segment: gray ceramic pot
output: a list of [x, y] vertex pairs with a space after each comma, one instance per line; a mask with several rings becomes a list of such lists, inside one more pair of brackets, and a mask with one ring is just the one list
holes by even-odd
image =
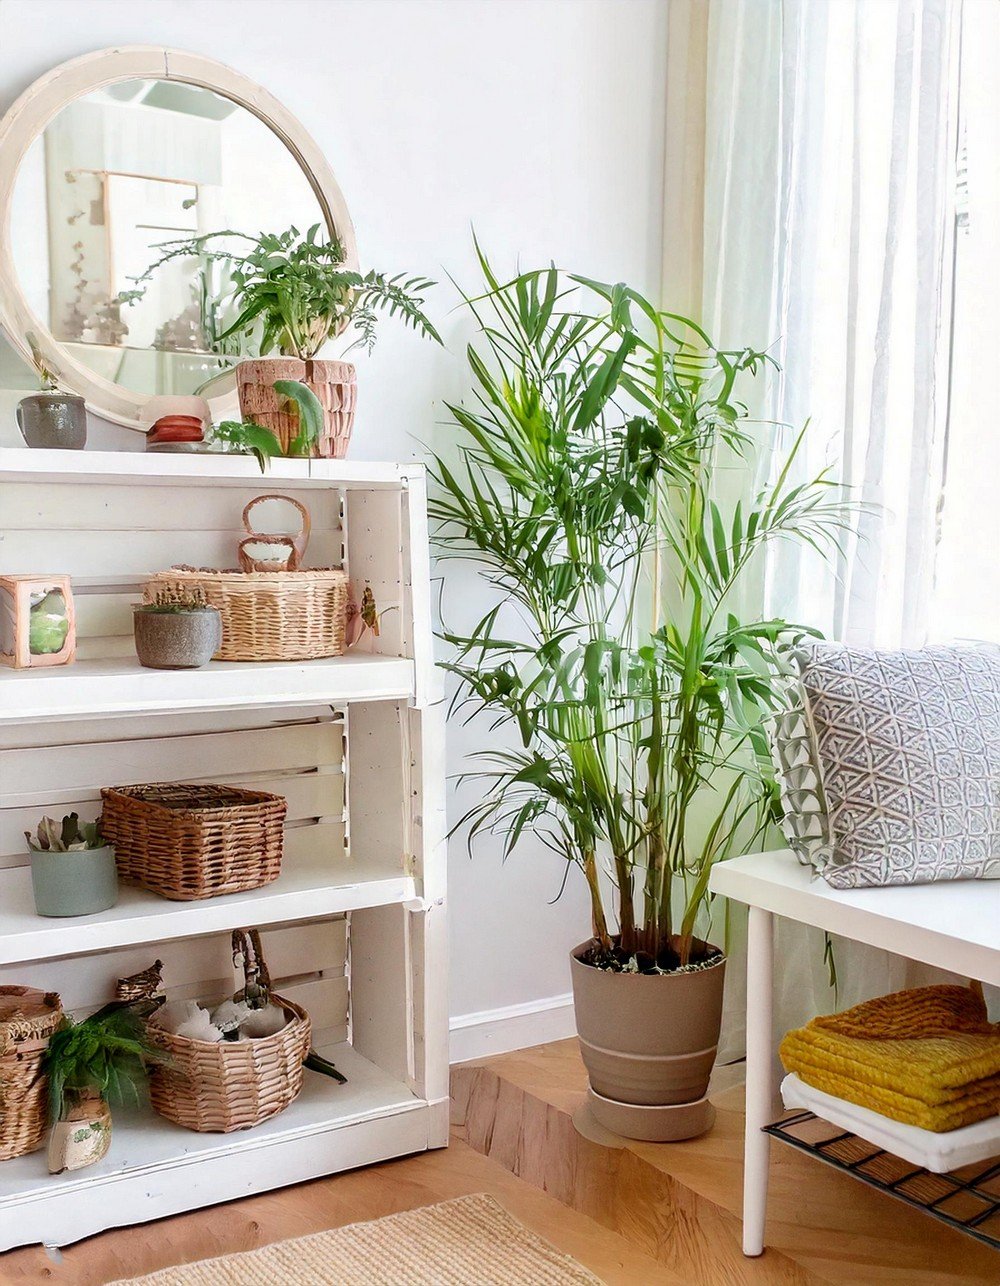
[[222, 623], [219, 611], [211, 607], [201, 609], [172, 612], [136, 609], [133, 614], [135, 647], [140, 663], [148, 668], [167, 669], [197, 668], [206, 665], [222, 645]]
[[720, 1032], [725, 965], [723, 955], [710, 968], [658, 975], [615, 973], [584, 964], [579, 957], [593, 944], [587, 941], [570, 954], [575, 1013], [582, 1057], [590, 1076], [590, 1111], [605, 1128], [626, 1137], [656, 1141], [670, 1141], [694, 1136], [709, 1129], [715, 1114], [706, 1097]]
[[16, 408], [16, 418], [23, 437], [29, 447], [39, 448], [84, 449], [87, 439], [87, 424], [86, 405], [83, 397], [59, 392], [40, 392], [23, 398]]
[[118, 897], [118, 882], [113, 847], [106, 845], [100, 848], [68, 852], [30, 851], [32, 886], [36, 910], [39, 915], [50, 917], [81, 916], [105, 910], [115, 905]]

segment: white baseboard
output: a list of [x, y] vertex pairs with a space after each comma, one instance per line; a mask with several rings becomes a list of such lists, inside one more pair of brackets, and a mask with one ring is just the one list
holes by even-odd
[[563, 994], [511, 1006], [455, 1016], [450, 1020], [450, 1062], [459, 1063], [572, 1037], [576, 1034], [572, 994]]

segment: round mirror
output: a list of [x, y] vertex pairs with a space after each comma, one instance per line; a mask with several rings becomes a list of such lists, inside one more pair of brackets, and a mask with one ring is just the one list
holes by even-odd
[[[4, 214], [0, 261], [0, 317], [10, 340], [26, 359], [34, 354], [65, 388], [84, 395], [91, 410], [121, 424], [146, 429], [145, 405], [153, 396], [202, 394], [209, 397], [215, 419], [235, 413], [234, 381], [227, 373], [242, 355], [239, 334], [226, 334], [238, 315], [229, 300], [226, 261], [213, 252], [238, 245], [242, 234], [279, 233], [291, 227], [340, 237], [350, 266], [357, 266], [353, 233], [341, 194], [323, 157], [299, 124], [266, 92], [220, 64], [188, 54], [152, 49], [120, 49], [87, 56], [54, 70], [28, 90], [0, 123], [0, 205]], [[195, 240], [196, 253], [177, 253]]]

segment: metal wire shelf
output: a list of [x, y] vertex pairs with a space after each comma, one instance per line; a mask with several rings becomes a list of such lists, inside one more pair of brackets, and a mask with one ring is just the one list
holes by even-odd
[[766, 1133], [846, 1173], [851, 1174], [869, 1186], [930, 1214], [939, 1220], [1000, 1251], [1000, 1158], [963, 1167], [953, 1172], [937, 1174], [894, 1156], [876, 1145], [825, 1121], [809, 1111], [798, 1111], [765, 1128]]

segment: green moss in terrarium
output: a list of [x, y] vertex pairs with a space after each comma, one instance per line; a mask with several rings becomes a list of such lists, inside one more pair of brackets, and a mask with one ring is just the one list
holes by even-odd
[[65, 597], [60, 590], [51, 590], [43, 595], [38, 602], [32, 602], [29, 612], [29, 650], [31, 654], [53, 654], [61, 651], [65, 643], [69, 628], [69, 622]]

